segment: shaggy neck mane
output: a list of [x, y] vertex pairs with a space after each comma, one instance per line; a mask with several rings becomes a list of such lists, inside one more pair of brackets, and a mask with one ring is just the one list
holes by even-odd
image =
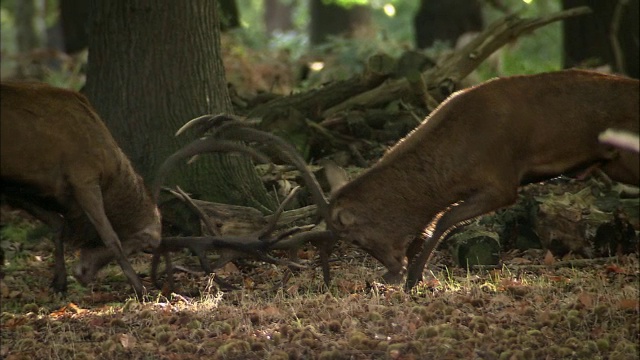
[[145, 185], [143, 180], [134, 170], [130, 162], [122, 152], [120, 151], [118, 170], [105, 186], [103, 194], [105, 210], [112, 225], [119, 235], [129, 235], [138, 232], [153, 222], [155, 205], [149, 192]]

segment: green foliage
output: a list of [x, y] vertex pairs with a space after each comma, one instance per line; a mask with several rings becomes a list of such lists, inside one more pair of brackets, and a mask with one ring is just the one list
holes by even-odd
[[323, 0], [323, 3], [328, 4], [335, 4], [343, 7], [348, 9], [348, 8], [359, 5], [362, 6], [368, 5], [371, 1], [369, 0]]
[[324, 66], [321, 70], [312, 72], [309, 77], [300, 87], [306, 88], [320, 85], [327, 82], [341, 80], [349, 78], [364, 71], [368, 58], [374, 54], [383, 53], [387, 54], [393, 57], [399, 57], [408, 45], [382, 38], [382, 35], [378, 35], [374, 41], [364, 41], [357, 39], [347, 39], [339, 37], [330, 37], [326, 43], [315, 47], [310, 55], [313, 58], [322, 59]]
[[[292, 63], [304, 58], [318, 59], [326, 63], [321, 71], [313, 72], [302, 88], [314, 86], [330, 81], [345, 79], [362, 71], [369, 56], [382, 52], [397, 57], [404, 51], [414, 47], [413, 18], [418, 6], [418, 1], [364, 1], [371, 6], [376, 37], [367, 41], [338, 38], [332, 38], [325, 44], [309, 49], [308, 35], [306, 31], [309, 19], [307, 2], [298, 2], [294, 12], [295, 30], [285, 33], [276, 33], [269, 37], [264, 33], [262, 17], [263, 3], [257, 0], [239, 0], [243, 28], [235, 33], [236, 39], [245, 46], [276, 52], [285, 49], [289, 54]], [[476, 80], [481, 81], [494, 77], [518, 74], [528, 74], [561, 69], [561, 23], [553, 23], [542, 28], [529, 35], [521, 37], [501, 49], [477, 69]], [[506, 4], [510, 11], [524, 17], [535, 17], [561, 10], [560, 1], [534, 1], [529, 4], [519, 1]], [[482, 10], [486, 25], [503, 17], [504, 13], [486, 4]], [[451, 44], [439, 42], [425, 52], [436, 58], [445, 51], [450, 50]], [[355, 4], [350, 0], [330, 0], [340, 4]], [[385, 6], [392, 6], [394, 11], [391, 15], [385, 11]]]
[[[414, 47], [413, 19], [419, 1], [379, 0], [327, 0], [342, 6], [367, 5], [371, 7], [375, 37], [366, 41], [334, 38], [324, 45], [310, 49], [307, 31], [310, 18], [308, 1], [294, 0], [280, 0], [284, 3], [292, 3], [294, 30], [286, 32], [277, 32], [268, 36], [265, 31], [264, 18], [264, 2], [260, 0], [238, 0], [242, 28], [230, 31], [225, 38], [234, 43], [233, 51], [245, 51], [243, 47], [265, 52], [265, 57], [286, 51], [292, 64], [307, 57], [325, 61], [325, 69], [312, 75], [312, 79], [303, 85], [313, 86], [326, 81], [344, 79], [362, 70], [365, 63], [370, 55], [381, 52], [396, 56], [403, 51]], [[518, 39], [505, 47], [477, 69], [478, 81], [498, 76], [533, 73], [559, 69], [561, 65], [561, 23], [554, 23]], [[3, 56], [1, 66], [3, 75], [10, 73], [16, 65], [15, 21], [14, 17], [16, 0], [4, 0], [0, 2], [1, 48]], [[62, 69], [46, 73], [45, 81], [53, 84], [78, 89], [84, 81], [80, 73], [80, 65], [84, 60], [62, 65]], [[560, 10], [560, 1], [534, 1], [528, 4], [522, 1], [506, 2], [510, 11], [526, 17], [538, 16]], [[55, 23], [58, 15], [57, 0], [46, 0], [45, 23], [49, 26]], [[486, 25], [505, 15], [485, 2], [483, 9]], [[439, 43], [426, 51], [431, 55], [436, 56], [449, 48], [449, 44]]]
[[[530, 74], [562, 69], [562, 31], [560, 22], [555, 22], [539, 29], [530, 34], [518, 38], [514, 43], [506, 45], [494, 55], [492, 59], [481, 64], [477, 71], [480, 79], [487, 79], [498, 76], [506, 76], [520, 74]], [[561, 10], [561, 3], [557, 1], [534, 1], [529, 4], [522, 2], [509, 3], [510, 10], [522, 17], [534, 17], [543, 16]], [[489, 24], [505, 15], [493, 8], [485, 6], [484, 11], [485, 23]]]
[[25, 242], [33, 238], [32, 233], [35, 229], [33, 225], [26, 222], [17, 222], [4, 225], [0, 230], [0, 240], [5, 240], [19, 242]]
[[26, 221], [16, 220], [4, 224], [0, 230], [0, 251], [3, 255], [4, 259], [8, 261], [8, 265], [13, 265], [13, 259], [20, 259], [28, 257], [29, 250], [40, 243], [42, 238], [46, 236], [50, 237], [50, 230], [47, 226], [34, 224]]
[[[380, 38], [390, 41], [406, 44], [407, 47], [414, 48], [414, 38], [413, 19], [418, 8], [419, 1], [372, 1], [372, 16]], [[384, 10], [385, 5], [391, 5], [396, 13], [392, 16], [388, 15]]]
[[16, 61], [7, 55], [16, 53], [16, 47], [15, 38], [16, 36], [13, 13], [6, 8], [5, 5], [8, 1], [3, 1], [0, 10], [0, 25], [1, 29], [0, 34], [0, 51], [3, 55], [2, 60], [0, 63], [1, 74], [3, 75], [15, 67]]

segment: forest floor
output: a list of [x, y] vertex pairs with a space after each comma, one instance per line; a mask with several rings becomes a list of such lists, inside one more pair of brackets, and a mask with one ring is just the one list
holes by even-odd
[[[115, 264], [105, 268], [91, 288], [83, 288], [70, 278], [69, 292], [63, 297], [48, 290], [53, 268], [52, 242], [44, 239], [48, 235], [19, 212], [3, 208], [3, 222], [12, 221], [15, 229], [24, 229], [25, 241], [3, 240], [5, 263], [1, 284], [0, 359], [386, 359], [639, 359], [639, 253], [604, 259], [585, 260], [578, 266], [562, 266], [564, 259], [553, 260], [541, 250], [512, 251], [502, 254], [503, 267], [494, 270], [468, 271], [454, 266], [443, 252], [437, 251], [428, 268], [430, 276], [411, 293], [372, 281], [384, 271], [378, 262], [351, 247], [342, 244], [333, 255], [332, 269], [333, 281], [327, 292], [324, 288], [319, 269], [313, 269], [315, 254], [313, 248], [300, 250], [301, 260], [310, 269], [291, 272], [285, 267], [250, 261], [227, 266], [216, 274], [239, 289], [222, 291], [212, 278], [197, 273], [181, 272], [176, 273], [179, 295], [162, 296], [148, 281], [150, 255], [140, 254], [131, 259], [152, 294], [143, 303], [133, 299], [126, 279]], [[197, 268], [195, 258], [184, 253], [175, 256], [174, 262], [189, 268]], [[71, 267], [76, 255], [69, 252], [67, 267]]]

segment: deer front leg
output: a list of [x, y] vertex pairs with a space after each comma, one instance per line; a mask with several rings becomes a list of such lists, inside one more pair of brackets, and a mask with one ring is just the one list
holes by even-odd
[[[424, 268], [436, 247], [451, 229], [474, 218], [505, 206], [512, 204], [516, 199], [516, 192], [514, 191], [507, 194], [498, 190], [506, 188], [499, 186], [488, 187], [482, 192], [471, 195], [461, 202], [453, 206], [446, 212], [441, 217], [436, 224], [432, 235], [422, 242], [422, 249], [418, 255], [413, 258], [408, 268], [408, 272], [406, 285], [406, 289], [409, 290], [422, 280], [422, 276]], [[413, 243], [411, 248], [416, 249]]]
[[110, 257], [114, 257], [122, 269], [139, 299], [144, 295], [146, 291], [140, 279], [127, 259], [120, 240], [118, 237], [105, 213], [103, 199], [101, 189], [98, 185], [76, 188], [75, 197], [77, 202], [87, 215], [90, 221], [94, 226], [103, 242], [111, 254], [105, 254], [104, 251], [98, 252], [99, 256], [95, 259], [87, 258], [84, 252], [75, 274], [80, 281], [85, 283], [92, 280], [98, 270], [102, 268], [108, 261]]

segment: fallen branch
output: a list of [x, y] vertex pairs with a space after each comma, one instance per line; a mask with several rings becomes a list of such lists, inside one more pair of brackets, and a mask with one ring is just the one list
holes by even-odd
[[[587, 7], [577, 7], [538, 18], [522, 19], [514, 15], [507, 16], [491, 24], [481, 33], [464, 47], [454, 53], [440, 64], [426, 71], [422, 75], [432, 97], [441, 102], [449, 95], [449, 90], [442, 92], [441, 84], [452, 83], [457, 84], [475, 69], [483, 61], [499, 48], [521, 35], [531, 32], [536, 29], [551, 23], [571, 17], [578, 16], [590, 13], [591, 9]], [[374, 107], [402, 97], [410, 91], [410, 85], [406, 77], [388, 81], [371, 90], [361, 93], [323, 111], [321, 118], [327, 118], [337, 113], [356, 107]]]

